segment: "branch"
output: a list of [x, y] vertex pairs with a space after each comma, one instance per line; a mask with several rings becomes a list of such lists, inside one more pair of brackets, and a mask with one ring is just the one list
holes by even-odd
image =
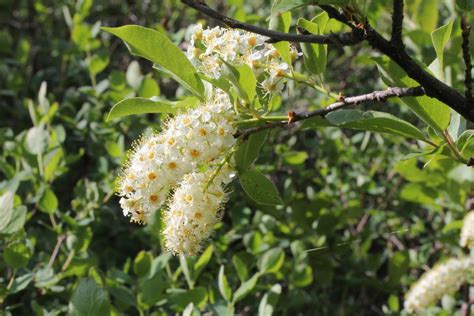
[[245, 139], [252, 134], [268, 129], [280, 127], [286, 127], [296, 122], [318, 116], [323, 117], [329, 113], [346, 107], [357, 105], [364, 102], [371, 101], [385, 102], [389, 98], [396, 97], [400, 98], [405, 97], [413, 97], [425, 95], [425, 90], [421, 87], [404, 88], [398, 87], [391, 87], [382, 91], [375, 91], [367, 94], [356, 96], [341, 98], [341, 100], [327, 106], [308, 113], [300, 114], [291, 113], [288, 121], [284, 121], [272, 123], [243, 130], [237, 132], [234, 137], [240, 137]]
[[[474, 105], [472, 101], [466, 98], [454, 89], [430, 74], [424, 68], [408, 55], [404, 48], [387, 40], [366, 22], [363, 26], [367, 40], [372, 48], [378, 50], [386, 55], [395, 62], [406, 72], [408, 76], [416, 81], [425, 89], [426, 95], [435, 98], [444, 103], [468, 120], [474, 123]], [[334, 18], [345, 24], [351, 23], [344, 15], [339, 13], [334, 7], [326, 6], [319, 6], [328, 13], [330, 17]]]
[[200, 0], [180, 0], [185, 4], [208, 16], [218, 20], [232, 28], [237, 28], [266, 36], [275, 41], [281, 41], [302, 42], [324, 44], [354, 45], [365, 39], [369, 42], [370, 46], [386, 55], [399, 65], [407, 74], [411, 78], [419, 83], [424, 89], [426, 95], [430, 97], [435, 98], [444, 103], [470, 121], [474, 123], [474, 102], [470, 99], [466, 98], [457, 91], [436, 78], [426, 71], [424, 67], [419, 64], [407, 54], [403, 46], [397, 45], [386, 39], [369, 25], [368, 21], [353, 21], [334, 7], [326, 5], [320, 5], [320, 8], [327, 12], [329, 16], [347, 25], [353, 29], [350, 33], [323, 35], [303, 34], [291, 34], [282, 32], [278, 32], [240, 22], [230, 18], [208, 7], [205, 3]]
[[465, 96], [467, 100], [472, 101], [472, 67], [470, 51], [470, 46], [469, 39], [471, 28], [469, 24], [464, 15], [463, 15], [461, 19], [462, 39], [462, 43], [463, 57], [465, 65]]
[[392, 25], [392, 32], [391, 41], [393, 44], [403, 48], [404, 45], [402, 39], [402, 33], [403, 15], [404, 1], [402, 0], [393, 0], [393, 4]]
[[354, 45], [361, 42], [364, 38], [362, 30], [354, 29], [350, 32], [338, 34], [319, 35], [311, 34], [294, 34], [275, 31], [249, 24], [230, 18], [207, 6], [207, 4], [199, 0], [181, 0], [181, 2], [194, 9], [206, 15], [219, 21], [232, 28], [240, 29], [265, 36], [270, 38], [271, 42], [278, 42], [283, 41], [307, 43], [326, 44], [332, 44], [346, 46]]

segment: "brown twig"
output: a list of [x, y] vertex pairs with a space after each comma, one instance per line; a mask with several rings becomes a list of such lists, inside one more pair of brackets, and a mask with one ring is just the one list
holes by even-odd
[[254, 33], [269, 37], [271, 42], [287, 41], [292, 42], [298, 42], [324, 44], [335, 44], [341, 46], [345, 46], [354, 45], [361, 42], [364, 38], [363, 34], [360, 30], [354, 29], [350, 32], [338, 34], [317, 35], [313, 34], [295, 34], [275, 31], [238, 21], [226, 16], [211, 8], [205, 3], [201, 1], [191, 0], [180, 0], [186, 5], [204, 14], [221, 22], [230, 27], [245, 30]]
[[392, 31], [391, 42], [395, 45], [400, 46], [404, 46], [402, 39], [402, 35], [403, 15], [404, 1], [402, 0], [393, 0], [393, 4], [392, 25]]
[[382, 91], [376, 91], [363, 95], [348, 97], [342, 97], [339, 101], [322, 108], [316, 110], [308, 113], [300, 114], [292, 113], [291, 120], [272, 123], [243, 130], [238, 132], [233, 136], [246, 139], [249, 135], [268, 129], [288, 126], [296, 122], [319, 116], [323, 117], [329, 113], [349, 106], [357, 105], [364, 102], [371, 101], [377, 101], [381, 102], [385, 101], [389, 98], [396, 97], [400, 98], [405, 97], [421, 96], [425, 94], [424, 88], [420, 87], [404, 88], [396, 87], [392, 87]]
[[[371, 27], [369, 23], [365, 20], [364, 30], [366, 39], [371, 47], [381, 52], [386, 55], [396, 63], [406, 72], [408, 76], [416, 81], [425, 89], [426, 95], [437, 99], [444, 103], [468, 120], [474, 122], [474, 105], [472, 101], [468, 100], [456, 90], [436, 78], [429, 73], [418, 62], [411, 58], [399, 42], [392, 42], [387, 40], [379, 33]], [[330, 6], [319, 6], [328, 13], [330, 17], [334, 18], [347, 25], [351, 25], [351, 22], [342, 14], [336, 14], [337, 10]]]
[[52, 266], [56, 258], [60, 248], [62, 244], [66, 237], [65, 235], [60, 235], [57, 237], [57, 241], [55, 247], [53, 251], [50, 259], [48, 263], [47, 267], [49, 270]]
[[470, 50], [470, 43], [469, 39], [470, 35], [471, 27], [466, 19], [464, 15], [461, 18], [462, 40], [463, 59], [465, 64], [465, 96], [467, 100], [472, 101], [472, 66]]

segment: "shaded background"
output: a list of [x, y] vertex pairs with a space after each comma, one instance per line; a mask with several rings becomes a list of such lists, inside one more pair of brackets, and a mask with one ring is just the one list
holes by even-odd
[[[123, 216], [113, 191], [115, 178], [132, 142], [148, 128], [160, 129], [160, 115], [133, 116], [107, 123], [103, 120], [113, 104], [126, 97], [161, 95], [173, 100], [186, 93], [174, 81], [152, 69], [151, 63], [131, 56], [122, 42], [101, 31], [98, 27], [134, 24], [165, 30], [176, 44], [182, 45], [187, 26], [199, 20], [212, 26], [216, 25], [175, 1], [4, 1], [0, 2], [0, 193], [15, 191], [15, 212], [24, 214], [13, 231], [1, 230], [0, 297], [2, 313], [16, 315], [54, 315], [72, 312], [90, 314], [165, 315], [182, 312], [191, 302], [202, 312], [225, 313], [227, 306], [218, 288], [219, 267], [225, 265], [225, 275], [233, 293], [258, 271], [263, 271], [254, 288], [235, 305], [235, 312], [244, 315], [264, 314], [272, 308], [276, 314], [299, 315], [399, 314], [406, 289], [423, 271], [441, 258], [463, 253], [457, 243], [463, 215], [472, 205], [472, 174], [448, 160], [434, 161], [424, 168], [425, 160], [400, 160], [408, 153], [416, 150], [417, 144], [398, 137], [330, 128], [310, 130], [290, 129], [271, 132], [255, 167], [273, 178], [285, 202], [285, 207], [262, 207], [247, 199], [237, 181], [232, 186], [224, 217], [203, 257], [177, 259], [162, 252], [159, 219], [145, 227], [132, 224]], [[376, 67], [366, 57], [376, 54], [364, 45], [351, 48], [330, 47], [324, 83], [333, 91], [351, 95], [383, 88]], [[407, 46], [413, 55], [427, 63], [435, 57], [429, 33], [455, 15], [453, 1], [408, 1]], [[234, 1], [211, 3], [230, 16], [256, 24], [267, 25], [271, 1]], [[283, 95], [281, 111], [314, 109], [325, 104], [325, 97], [308, 88], [290, 83]], [[456, 77], [463, 72], [459, 59], [460, 31], [456, 20], [449, 49], [445, 52], [445, 63], [450, 67], [454, 86], [460, 87]], [[366, 10], [373, 25], [383, 33], [390, 29], [386, 1], [366, 1]], [[417, 124], [417, 119], [395, 101], [381, 105], [367, 104], [361, 108], [382, 109]], [[458, 308], [467, 288], [454, 296], [444, 299], [442, 307], [431, 308], [433, 313], [449, 313]], [[311, 19], [318, 11], [306, 9], [293, 14]]]

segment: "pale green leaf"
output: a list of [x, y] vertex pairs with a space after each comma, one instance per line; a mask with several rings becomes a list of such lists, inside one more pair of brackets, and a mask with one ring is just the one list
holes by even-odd
[[213, 246], [211, 245], [206, 248], [206, 249], [201, 255], [197, 261], [194, 266], [194, 281], [196, 281], [202, 271], [206, 266], [209, 262], [212, 257], [213, 251]]
[[121, 101], [114, 105], [108, 115], [106, 121], [108, 122], [114, 119], [126, 116], [133, 115], [149, 113], [175, 113], [177, 109], [176, 104], [172, 102], [168, 101], [155, 101], [150, 99], [144, 98], [130, 98]]
[[221, 266], [219, 271], [218, 278], [218, 287], [221, 294], [224, 299], [229, 302], [231, 301], [232, 293], [231, 289], [229, 285], [226, 277], [224, 273], [224, 266]]
[[[401, 99], [412, 111], [430, 126], [440, 132], [442, 132], [449, 125], [450, 119], [450, 108], [446, 105], [438, 100], [427, 96], [422, 96], [420, 97], [405, 97]], [[414, 87], [419, 85], [413, 79], [409, 78], [405, 72], [394, 62], [384, 57], [374, 58], [379, 68], [379, 71], [385, 83], [390, 86]]]
[[239, 175], [239, 179], [242, 186], [246, 194], [256, 202], [260, 204], [267, 205], [279, 205], [283, 204], [283, 203], [275, 186], [271, 181], [262, 174], [256, 171], [248, 170]]
[[274, 273], [278, 271], [281, 267], [283, 263], [285, 258], [285, 254], [281, 248], [273, 248], [264, 253], [260, 258], [258, 262], [258, 267], [260, 272], [263, 273]]
[[48, 189], [45, 189], [41, 198], [38, 205], [41, 211], [50, 214], [54, 213], [57, 210], [58, 206], [58, 200], [55, 194], [51, 189], [47, 188]]
[[83, 278], [80, 282], [73, 294], [71, 300], [71, 315], [98, 316], [103, 316], [110, 315], [111, 308], [106, 292], [91, 278]]
[[132, 54], [145, 58], [155, 63], [161, 69], [167, 73], [192, 92], [202, 98], [204, 94], [204, 88], [203, 84], [197, 75], [194, 67], [183, 52], [177, 46], [172, 43], [168, 37], [164, 34], [155, 30], [135, 25], [121, 26], [123, 27], [113, 28], [103, 27], [102, 29], [122, 39], [128, 46]]
[[0, 232], [1, 232], [6, 229], [8, 224], [9, 224], [12, 217], [13, 208], [14, 194], [13, 193], [8, 191], [4, 193], [4, 194], [0, 196]]
[[240, 144], [234, 156], [237, 168], [239, 172], [243, 172], [247, 170], [255, 161], [258, 157], [260, 153], [261, 148], [265, 142], [268, 133], [268, 129], [263, 131], [250, 135], [247, 140]]
[[453, 23], [453, 19], [450, 22], [433, 31], [431, 34], [431, 36], [434, 48], [436, 52], [437, 57], [441, 72], [443, 72], [444, 66], [443, 59], [444, 56], [443, 51], [451, 35]]
[[363, 112], [355, 109], [349, 109], [347, 110], [341, 110], [329, 113], [325, 118], [332, 124], [342, 127], [383, 133], [387, 133], [402, 136], [419, 140], [425, 140], [423, 133], [417, 128], [410, 123], [396, 117], [388, 113], [372, 111]]
[[258, 316], [268, 316], [272, 315], [275, 310], [278, 299], [282, 291], [282, 288], [280, 284], [274, 284], [269, 291], [265, 294], [260, 302], [258, 312]]
[[234, 304], [243, 299], [254, 289], [258, 280], [260, 276], [260, 273], [256, 273], [248, 280], [241, 284], [241, 285], [236, 291], [234, 294], [233, 302]]

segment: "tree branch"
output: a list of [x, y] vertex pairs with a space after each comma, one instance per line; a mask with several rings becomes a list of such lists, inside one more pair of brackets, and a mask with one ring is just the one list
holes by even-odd
[[[472, 101], [467, 99], [457, 91], [436, 78], [429, 73], [424, 68], [408, 55], [403, 46], [395, 45], [391, 42], [387, 40], [366, 22], [363, 26], [367, 40], [371, 47], [381, 52], [386, 55], [395, 62], [406, 72], [408, 76], [416, 81], [425, 89], [426, 95], [435, 98], [444, 103], [468, 120], [474, 123], [474, 105]], [[320, 7], [328, 13], [332, 17], [345, 24], [352, 23], [342, 14], [336, 14], [337, 10], [333, 7], [324, 5]]]
[[333, 7], [328, 5], [320, 5], [320, 8], [327, 12], [329, 16], [347, 25], [353, 29], [350, 33], [323, 35], [303, 34], [292, 34], [273, 31], [237, 21], [226, 16], [208, 7], [205, 3], [200, 0], [180, 0], [185, 4], [208, 16], [220, 21], [232, 28], [237, 28], [266, 36], [275, 41], [308, 42], [308, 43], [350, 45], [354, 45], [362, 40], [367, 40], [371, 47], [381, 52], [386, 55], [400, 66], [407, 74], [411, 78], [418, 82], [424, 89], [426, 95], [435, 98], [444, 103], [470, 121], [474, 123], [474, 102], [464, 96], [454, 89], [436, 78], [426, 71], [424, 67], [419, 64], [407, 54], [404, 47], [387, 40], [369, 25], [368, 21], [353, 21]]
[[333, 44], [343, 46], [350, 46], [359, 43], [364, 40], [364, 35], [362, 31], [357, 29], [354, 29], [350, 32], [338, 34], [318, 35], [312, 34], [294, 34], [275, 31], [249, 24], [241, 22], [226, 16], [207, 6], [207, 4], [199, 0], [181, 0], [181, 2], [194, 9], [206, 15], [219, 21], [232, 28], [240, 29], [265, 36], [270, 38], [271, 42], [276, 42], [283, 41], [309, 43], [324, 44]]
[[388, 98], [397, 97], [401, 98], [404, 97], [413, 97], [425, 95], [425, 90], [420, 86], [418, 87], [407, 88], [397, 87], [391, 87], [382, 91], [376, 91], [363, 95], [341, 98], [341, 100], [327, 106], [308, 113], [298, 114], [291, 112], [291, 114], [288, 121], [284, 121], [272, 123], [243, 130], [237, 132], [234, 137], [239, 137], [245, 139], [252, 134], [268, 129], [290, 126], [293, 123], [318, 116], [323, 117], [329, 113], [346, 107], [357, 105], [364, 102], [371, 101], [385, 102]]
[[467, 100], [472, 101], [472, 66], [470, 50], [470, 44], [469, 39], [471, 28], [469, 24], [464, 15], [463, 15], [461, 19], [462, 39], [462, 43], [463, 57], [465, 65], [465, 96]]
[[392, 31], [391, 42], [395, 45], [402, 47], [404, 46], [402, 39], [402, 35], [403, 15], [404, 1], [402, 0], [393, 0], [393, 4], [392, 25]]

